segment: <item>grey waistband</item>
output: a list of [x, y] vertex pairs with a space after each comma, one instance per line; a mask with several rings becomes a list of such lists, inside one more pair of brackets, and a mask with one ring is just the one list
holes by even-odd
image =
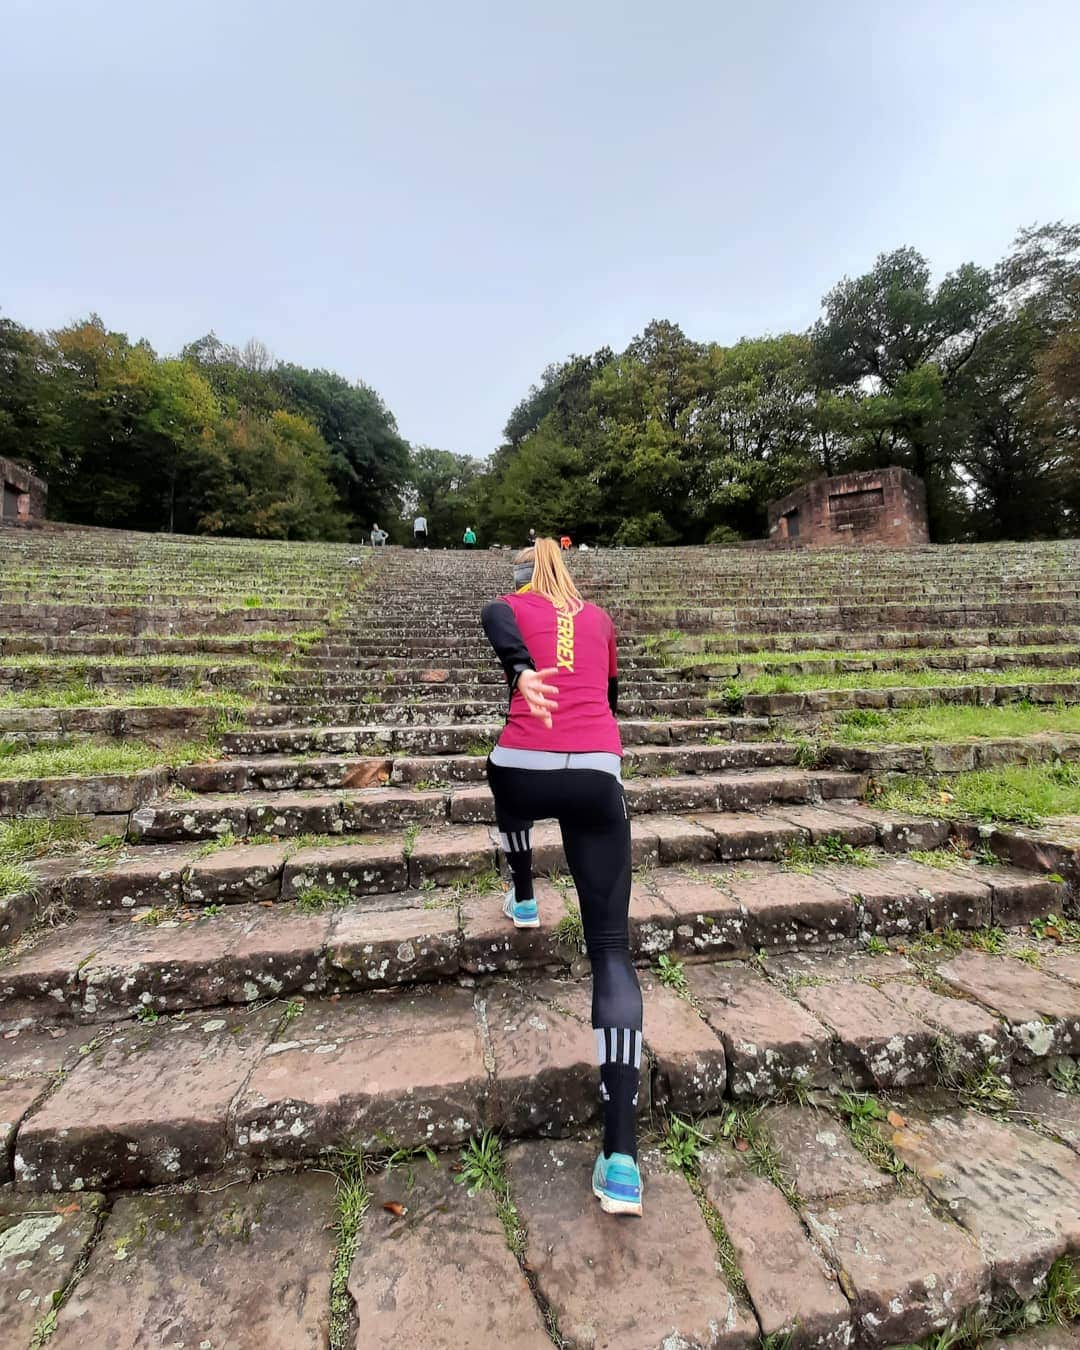
[[501, 767], [513, 767], [537, 770], [555, 770], [571, 768], [593, 770], [608, 773], [618, 779], [621, 777], [621, 759], [617, 754], [604, 752], [580, 752], [568, 753], [519, 749], [496, 745], [490, 755], [491, 763]]

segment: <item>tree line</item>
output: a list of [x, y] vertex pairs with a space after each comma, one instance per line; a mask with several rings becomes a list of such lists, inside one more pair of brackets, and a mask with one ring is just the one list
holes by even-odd
[[149, 344], [109, 330], [97, 315], [54, 332], [37, 333], [0, 315], [0, 455], [25, 463], [49, 482], [49, 515], [72, 522], [132, 529], [295, 539], [344, 539], [355, 536], [375, 518], [395, 519], [410, 472], [410, 451], [391, 414], [375, 391], [331, 372], [278, 362], [256, 341], [239, 350], [209, 335], [186, 346], [177, 358], [158, 356]]
[[485, 543], [521, 543], [530, 528], [597, 544], [728, 543], [765, 534], [767, 503], [816, 476], [900, 463], [926, 482], [932, 538], [943, 540], [1080, 536], [1080, 226], [1058, 223], [1021, 230], [1008, 254], [991, 268], [967, 263], [934, 284], [928, 259], [910, 247], [883, 254], [865, 275], [843, 279], [824, 297], [820, 319], [806, 332], [745, 338], [731, 345], [693, 341], [673, 321], [655, 320], [619, 354], [607, 347], [551, 365], [509, 415], [502, 444], [486, 459], [405, 443], [389, 410], [373, 390], [329, 372], [273, 361], [257, 342], [237, 351], [209, 335], [168, 359], [91, 319], [45, 335], [0, 318], [0, 454], [28, 463], [49, 480], [51, 512], [68, 520], [137, 528], [296, 538], [360, 538], [375, 521], [404, 541], [414, 512], [426, 515], [433, 544], [456, 545], [469, 524]]

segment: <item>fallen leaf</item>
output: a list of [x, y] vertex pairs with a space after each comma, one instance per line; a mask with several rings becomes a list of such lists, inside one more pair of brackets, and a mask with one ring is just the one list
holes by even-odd
[[1057, 940], [1061, 940], [1061, 932], [1056, 926], [1048, 925], [1043, 929], [1046, 936]]
[[71, 1215], [80, 1211], [80, 1204], [77, 1202], [72, 1202], [66, 1206], [60, 1207], [54, 1207], [53, 1212], [60, 1215]]
[[749, 1141], [743, 1137], [735, 1141], [735, 1147], [737, 1151], [744, 1152], [748, 1150], [749, 1146]]
[[407, 1208], [398, 1202], [390, 1201], [383, 1204], [383, 1209], [396, 1217], [403, 1217], [407, 1212]]
[[887, 1114], [887, 1122], [895, 1129], [902, 1129], [906, 1127], [906, 1119], [899, 1113], [891, 1109]]

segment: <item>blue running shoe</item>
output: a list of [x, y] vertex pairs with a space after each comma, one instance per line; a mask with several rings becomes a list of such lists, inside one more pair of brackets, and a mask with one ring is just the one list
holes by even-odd
[[539, 928], [538, 904], [535, 898], [518, 902], [515, 896], [515, 891], [512, 886], [506, 894], [503, 909], [504, 915], [512, 920], [516, 928]]
[[601, 1151], [594, 1167], [593, 1178], [593, 1193], [600, 1201], [604, 1213], [642, 1216], [642, 1182], [638, 1166], [634, 1159], [622, 1153], [614, 1153], [607, 1159]]

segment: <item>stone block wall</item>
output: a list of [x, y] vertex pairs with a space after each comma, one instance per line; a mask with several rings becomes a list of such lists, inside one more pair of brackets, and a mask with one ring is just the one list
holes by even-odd
[[41, 524], [45, 521], [48, 489], [45, 482], [23, 467], [8, 459], [0, 458], [0, 526], [33, 526]]
[[814, 480], [768, 506], [769, 544], [775, 547], [795, 545], [806, 547], [864, 546], [877, 544], [892, 547], [915, 547], [929, 543], [925, 488], [921, 480], [903, 468], [893, 466], [879, 470], [870, 470]]

